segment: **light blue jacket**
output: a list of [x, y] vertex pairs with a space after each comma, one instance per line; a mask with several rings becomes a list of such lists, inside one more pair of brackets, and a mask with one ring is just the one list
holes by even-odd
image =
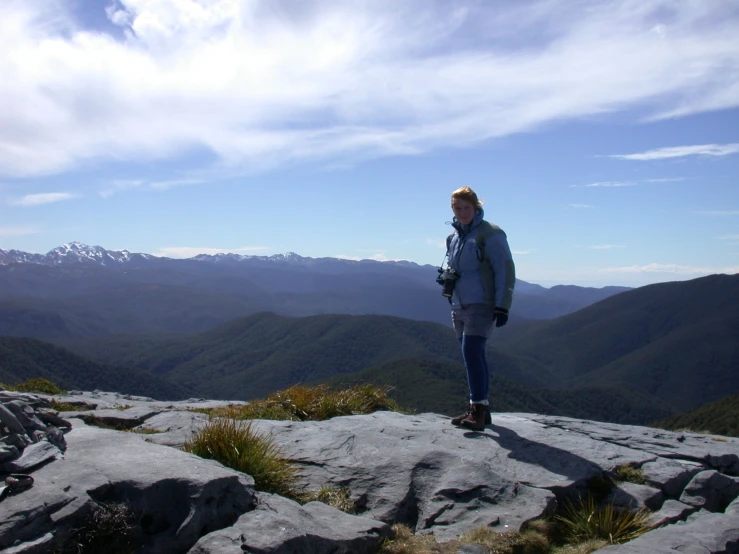
[[454, 218], [452, 225], [456, 230], [448, 242], [448, 265], [460, 274], [451, 299], [452, 309], [459, 309], [471, 304], [486, 303], [492, 308], [496, 307], [509, 310], [512, 303], [513, 291], [515, 283], [515, 268], [506, 235], [499, 227], [484, 221], [484, 210], [478, 209], [471, 224], [461, 224]]

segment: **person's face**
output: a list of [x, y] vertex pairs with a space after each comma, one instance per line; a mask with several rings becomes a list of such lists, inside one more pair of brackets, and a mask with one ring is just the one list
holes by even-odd
[[468, 201], [460, 199], [456, 199], [452, 204], [452, 208], [457, 221], [463, 224], [470, 224], [474, 218], [475, 214], [475, 208], [474, 204]]

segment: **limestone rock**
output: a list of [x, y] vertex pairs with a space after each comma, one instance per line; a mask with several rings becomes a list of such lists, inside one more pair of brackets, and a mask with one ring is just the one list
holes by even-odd
[[701, 511], [689, 517], [687, 521], [673, 524], [649, 532], [625, 544], [610, 546], [597, 550], [597, 554], [676, 554], [674, 552], [702, 554], [724, 554], [735, 553], [739, 544], [739, 518], [728, 515]]
[[381, 540], [391, 535], [390, 525], [365, 517], [349, 515], [319, 502], [311, 502], [301, 506], [294, 501], [273, 495], [258, 493], [258, 504], [256, 509], [245, 514], [231, 527], [205, 536], [190, 550], [188, 554], [227, 554], [241, 551], [256, 554], [371, 554], [376, 552]]
[[180, 448], [192, 435], [206, 424], [209, 418], [206, 414], [189, 411], [166, 411], [153, 416], [144, 423], [134, 428], [134, 431], [155, 431], [155, 433], [146, 436], [147, 441], [159, 444]]
[[644, 508], [654, 511], [659, 510], [663, 503], [664, 499], [662, 491], [646, 485], [624, 482], [617, 485], [612, 492], [606, 499], [606, 502], [611, 502], [616, 506], [621, 508], [628, 509], [632, 511]]
[[126, 503], [135, 516], [137, 534], [144, 544], [144, 553], [168, 553], [186, 552], [203, 534], [229, 526], [254, 505], [253, 479], [245, 475], [223, 467], [219, 464], [172, 448], [146, 443], [139, 435], [90, 427], [79, 421], [66, 437], [68, 446], [66, 456], [34, 471], [35, 486], [20, 494], [8, 497], [0, 503], [0, 549], [11, 546], [14, 541], [33, 542], [53, 531], [57, 541], [62, 541], [89, 511], [94, 503]]
[[673, 499], [669, 499], [665, 501], [660, 510], [651, 515], [649, 523], [652, 527], [659, 527], [679, 521], [684, 520], [693, 513], [699, 509], [694, 506], [688, 505]]
[[708, 470], [699, 473], [692, 479], [681, 495], [680, 501], [687, 504], [702, 508], [711, 512], [723, 512], [730, 503], [739, 496], [739, 478], [727, 476], [714, 470]]
[[13, 473], [17, 472], [22, 473], [26, 473], [43, 464], [52, 461], [61, 455], [59, 448], [46, 441], [42, 441], [29, 445], [24, 449], [20, 457], [14, 460], [3, 463], [0, 467], [1, 472]]

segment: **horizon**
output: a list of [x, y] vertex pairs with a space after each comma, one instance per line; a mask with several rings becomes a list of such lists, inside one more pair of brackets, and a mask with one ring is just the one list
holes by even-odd
[[[214, 254], [197, 254], [187, 257], [175, 257], [163, 256], [140, 252], [135, 252], [125, 249], [116, 250], [108, 249], [101, 245], [90, 245], [82, 243], [78, 241], [70, 241], [70, 242], [62, 244], [46, 252], [28, 252], [22, 251], [25, 253], [46, 256], [57, 250], [74, 245], [87, 248], [101, 248], [108, 252], [126, 252], [130, 254], [141, 254], [148, 255], [159, 258], [177, 260], [188, 260], [203, 255], [209, 256], [230, 255], [234, 255], [243, 258], [268, 258], [287, 257], [292, 254], [304, 259], [330, 259], [353, 262], [396, 263], [408, 263], [420, 266], [428, 265], [432, 267], [437, 267], [432, 264], [421, 264], [408, 260], [379, 260], [368, 258], [359, 259], [347, 258], [339, 258], [327, 256], [316, 257], [304, 256], [298, 253], [290, 251], [281, 253], [267, 255], [255, 254], [238, 254], [230, 252], [218, 252]], [[547, 289], [556, 286], [567, 286], [574, 285], [589, 288], [621, 287], [636, 288], [643, 285], [634, 286], [613, 284], [609, 285], [595, 285], [595, 286], [571, 283], [555, 282], [548, 283], [538, 282], [523, 279], [517, 276], [517, 280], [523, 281], [532, 285], [537, 285]], [[13, 249], [4, 249], [0, 248], [0, 252], [7, 252]], [[664, 282], [661, 281], [647, 284], [658, 284]], [[695, 277], [690, 279], [681, 279], [684, 280], [691, 280], [701, 277]]]
[[665, 0], [612, 0], [581, 5], [559, 0], [498, 3], [422, 1], [349, 3], [236, 0], [112, 0], [92, 6], [82, 0], [53, 2], [11, 0], [0, 4], [0, 42], [4, 50], [0, 99], [0, 248], [42, 254], [73, 240], [106, 248], [173, 258], [222, 253], [270, 256], [292, 252], [304, 257], [408, 261], [439, 266], [452, 214], [448, 203], [452, 190], [469, 184], [485, 202], [486, 219], [506, 230], [519, 277], [530, 284], [631, 287], [739, 271], [739, 106], [739, 9], [729, 0], [677, 5]]

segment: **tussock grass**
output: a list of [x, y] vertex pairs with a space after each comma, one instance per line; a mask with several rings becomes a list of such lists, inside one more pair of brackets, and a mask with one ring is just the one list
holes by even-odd
[[26, 381], [13, 385], [0, 384], [3, 388], [10, 391], [47, 394], [52, 395], [66, 394], [66, 391], [62, 389], [52, 382], [43, 378], [33, 378]]
[[646, 509], [641, 509], [635, 512], [624, 510], [617, 510], [612, 503], [599, 506], [593, 496], [588, 496], [576, 505], [566, 501], [561, 514], [555, 515], [555, 520], [563, 542], [570, 544], [576, 544], [588, 541], [603, 540], [611, 544], [617, 544], [626, 542], [638, 537], [651, 529], [648, 522], [651, 512]]
[[204, 458], [213, 459], [228, 467], [252, 476], [257, 490], [274, 493], [296, 499], [300, 497], [296, 486], [297, 470], [283, 455], [271, 436], [260, 434], [252, 428], [252, 422], [247, 423], [226, 418], [211, 418], [208, 423], [183, 445], [183, 449]]
[[502, 554], [548, 554], [551, 550], [551, 543], [545, 532], [548, 531], [548, 527], [533, 525], [520, 532], [513, 531], [504, 533], [498, 532], [488, 527], [482, 527], [461, 535], [459, 539], [438, 543], [433, 535], [416, 535], [406, 526], [402, 524], [396, 524], [392, 526], [394, 537], [384, 542], [381, 547], [380, 554], [456, 554], [462, 545], [481, 545], [491, 553]]
[[142, 434], [147, 435], [155, 434], [164, 433], [165, 431], [157, 429], [135, 427], [137, 428], [127, 429], [126, 431], [138, 434]]
[[614, 470], [614, 474], [617, 481], [624, 482], [628, 482], [638, 484], [646, 484], [647, 480], [641, 468], [633, 466], [629, 464], [618, 465]]
[[315, 491], [306, 491], [302, 492], [298, 500], [303, 504], [313, 501], [319, 501], [344, 512], [350, 514], [356, 514], [356, 507], [354, 502], [350, 497], [350, 492], [348, 488], [338, 488], [327, 486]]
[[73, 530], [60, 547], [53, 551], [53, 554], [97, 554], [101, 552], [108, 554], [133, 554], [139, 550], [141, 545], [136, 536], [136, 524], [134, 515], [126, 504], [110, 504], [100, 503], [95, 506], [81, 526]]
[[70, 411], [88, 411], [90, 407], [83, 407], [78, 405], [56, 401], [53, 399], [49, 401], [48, 408], [59, 412]]
[[388, 396], [390, 389], [368, 384], [359, 384], [345, 389], [333, 390], [324, 385], [312, 386], [294, 385], [285, 390], [276, 392], [262, 400], [256, 400], [245, 406], [233, 406], [213, 410], [211, 414], [236, 419], [260, 419], [302, 421], [315, 420], [313, 421], [326, 420], [337, 416], [366, 414], [381, 410], [401, 411], [397, 403]]

